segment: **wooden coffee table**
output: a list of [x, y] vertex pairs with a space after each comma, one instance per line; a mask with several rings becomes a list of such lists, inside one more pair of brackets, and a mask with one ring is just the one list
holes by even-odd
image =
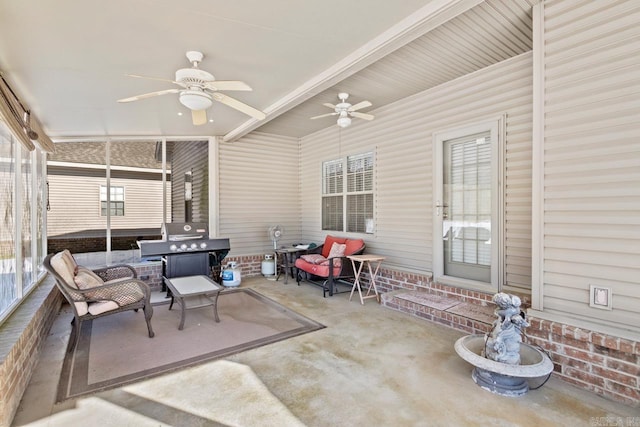
[[[171, 310], [175, 300], [181, 307], [181, 319], [178, 329], [183, 330], [187, 309], [191, 309], [212, 306], [216, 322], [220, 322], [217, 310], [217, 300], [222, 287], [205, 275], [198, 275], [194, 276], [190, 276], [170, 278], [163, 278], [170, 292], [172, 298], [168, 309]], [[200, 297], [200, 301], [204, 300], [207, 302], [191, 306], [187, 306], [186, 299], [196, 299], [193, 297]]]

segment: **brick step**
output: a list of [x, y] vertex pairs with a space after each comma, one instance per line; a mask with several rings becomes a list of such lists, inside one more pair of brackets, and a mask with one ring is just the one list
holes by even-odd
[[382, 304], [387, 307], [448, 326], [452, 328], [475, 334], [483, 334], [490, 331], [492, 324], [496, 317], [494, 313], [495, 305], [491, 303], [487, 305], [479, 303], [464, 301], [453, 296], [445, 296], [420, 290], [412, 291], [400, 290], [382, 294]]

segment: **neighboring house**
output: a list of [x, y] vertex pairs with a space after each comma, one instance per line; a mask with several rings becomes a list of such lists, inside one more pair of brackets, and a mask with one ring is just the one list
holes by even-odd
[[[159, 238], [162, 215], [163, 190], [161, 144], [154, 141], [119, 141], [111, 144], [110, 157], [110, 199], [108, 205], [105, 157], [105, 144], [101, 142], [74, 142], [57, 144], [55, 153], [48, 157], [49, 206], [47, 226], [50, 252], [66, 248], [77, 252], [104, 251], [106, 247], [107, 209], [110, 205], [112, 240], [112, 250], [126, 250], [135, 248], [135, 241], [141, 237], [147, 239]], [[209, 195], [208, 188], [208, 141], [167, 142], [166, 221], [175, 222], [208, 222]]]
[[[163, 195], [162, 164], [156, 160], [156, 142], [115, 142], [111, 146], [110, 199], [107, 203], [107, 184], [105, 160], [105, 145], [101, 143], [88, 143], [76, 142], [56, 145], [56, 153], [49, 155], [47, 172], [49, 197], [48, 201], [47, 230], [50, 251], [67, 247], [77, 252], [104, 251], [106, 246], [107, 213], [109, 209], [113, 249], [131, 249], [137, 237], [158, 237], [163, 216]], [[167, 181], [167, 192], [171, 192], [170, 169]], [[170, 205], [167, 201], [167, 211], [170, 216]]]

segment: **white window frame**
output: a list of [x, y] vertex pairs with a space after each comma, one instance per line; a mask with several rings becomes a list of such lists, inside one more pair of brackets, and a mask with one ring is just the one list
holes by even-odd
[[[110, 211], [111, 204], [116, 203], [122, 203], [122, 215], [113, 214], [110, 216], [125, 216], [125, 186], [100, 185], [100, 216], [106, 217]], [[107, 195], [107, 187], [110, 187], [109, 198]], [[106, 203], [106, 207], [103, 214], [103, 203]], [[121, 198], [119, 193], [113, 191], [121, 190]], [[116, 207], [116, 213], [118, 210]]]
[[[376, 161], [375, 150], [346, 156], [338, 159], [334, 159], [323, 162], [321, 176], [322, 181], [321, 200], [321, 230], [361, 234], [373, 234], [375, 230], [375, 179]], [[362, 215], [362, 226], [350, 230], [349, 223], [349, 208], [354, 196], [363, 196], [371, 195], [369, 213], [366, 209], [352, 213], [357, 216]], [[341, 216], [342, 228], [325, 226], [325, 199], [340, 197], [341, 207]], [[369, 162], [370, 168], [360, 172], [349, 171], [350, 164], [359, 161]], [[327, 173], [333, 164], [333, 171], [338, 170], [336, 176], [329, 177]], [[370, 212], [370, 218], [366, 217]]]
[[[432, 223], [433, 241], [433, 280], [448, 285], [490, 292], [501, 291], [505, 281], [505, 263], [503, 254], [504, 246], [504, 223], [503, 219], [504, 201], [504, 150], [506, 135], [506, 114], [498, 117], [492, 118], [446, 130], [435, 132], [433, 136], [433, 211], [434, 215]], [[491, 235], [492, 247], [491, 282], [487, 283], [444, 275], [443, 240], [437, 237], [442, 235], [442, 220], [440, 203], [443, 199], [442, 191], [443, 181], [443, 146], [445, 141], [472, 134], [490, 131], [492, 143], [492, 206]]]
[[[4, 322], [36, 287], [45, 274], [41, 265], [47, 250], [46, 245], [46, 196], [45, 192], [46, 174], [46, 155], [38, 149], [28, 152], [29, 160], [25, 158], [24, 148], [1, 120], [0, 126], [4, 127], [0, 132], [0, 138], [7, 138], [14, 145], [13, 154], [13, 171], [10, 178], [13, 189], [10, 195], [12, 203], [13, 227], [2, 231], [12, 234], [14, 244], [13, 253], [13, 259], [5, 260], [4, 267], [11, 268], [8, 272], [14, 275], [14, 281], [11, 285], [15, 291], [15, 299], [0, 310], [0, 325]], [[22, 204], [26, 196], [23, 192], [22, 179], [23, 162], [32, 171], [29, 178], [31, 182], [31, 198], [29, 202], [31, 206], [30, 222], [26, 225], [30, 228], [31, 241], [23, 242], [23, 229]], [[23, 244], [28, 244], [30, 248], [29, 260], [24, 258]], [[39, 198], [43, 203], [38, 205]], [[10, 161], [8, 157], [2, 161]]]

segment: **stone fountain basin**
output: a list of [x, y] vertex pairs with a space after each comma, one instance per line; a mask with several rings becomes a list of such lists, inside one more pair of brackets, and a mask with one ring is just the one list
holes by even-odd
[[458, 355], [463, 359], [477, 368], [494, 373], [507, 376], [521, 378], [537, 378], [545, 376], [551, 373], [554, 368], [552, 361], [543, 352], [536, 348], [524, 343], [520, 343], [520, 349], [521, 365], [512, 365], [488, 359], [481, 355], [484, 349], [485, 343], [485, 336], [478, 334], [476, 335], [468, 335], [457, 340], [454, 347]]

